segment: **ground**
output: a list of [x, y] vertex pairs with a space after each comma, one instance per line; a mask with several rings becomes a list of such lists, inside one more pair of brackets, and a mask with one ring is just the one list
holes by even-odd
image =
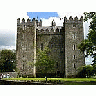
[[10, 78], [6, 79], [8, 78], [4, 78], [0, 81], [3, 83], [0, 83], [0, 85], [96, 85], [96, 79], [94, 78], [47, 78], [47, 82], [46, 83], [46, 78]]

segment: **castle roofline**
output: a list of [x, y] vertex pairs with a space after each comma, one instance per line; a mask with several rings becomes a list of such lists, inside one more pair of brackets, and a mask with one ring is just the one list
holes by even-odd
[[[43, 27], [38, 26], [37, 29], [39, 30], [43, 29], [44, 30], [48, 29], [49, 30], [53, 28], [52, 26], [41, 26]], [[55, 26], [55, 29], [58, 29], [56, 28], [60, 29], [64, 26]]]

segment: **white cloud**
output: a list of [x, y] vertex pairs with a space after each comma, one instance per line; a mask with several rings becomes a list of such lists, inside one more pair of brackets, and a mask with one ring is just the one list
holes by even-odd
[[0, 46], [0, 50], [8, 49], [11, 50], [15, 49], [16, 51], [16, 46]]
[[62, 18], [66, 16], [68, 19], [71, 15], [73, 18], [77, 16], [79, 19], [82, 15], [83, 17], [83, 12], [58, 12], [59, 17], [63, 17]]
[[51, 17], [48, 19], [42, 18], [42, 25], [45, 26], [51, 26], [51, 22], [53, 21], [53, 18], [56, 23], [56, 26], [63, 26], [63, 20], [64, 22], [63, 18], [61, 21], [60, 18], [55, 17]]

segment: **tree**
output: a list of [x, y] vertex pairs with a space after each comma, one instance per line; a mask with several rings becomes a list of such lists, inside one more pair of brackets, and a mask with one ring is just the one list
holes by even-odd
[[79, 72], [77, 76], [81, 78], [85, 78], [87, 75], [87, 79], [88, 78], [94, 75], [94, 74], [96, 70], [93, 69], [95, 68], [91, 65], [86, 65], [84, 66], [83, 66], [79, 68], [78, 67]]
[[44, 47], [46, 48], [42, 51], [43, 50], [38, 50], [37, 55], [37, 60], [35, 65], [36, 65], [38, 72], [43, 74], [47, 75], [48, 71], [49, 73], [52, 72], [50, 73], [54, 72], [55, 69], [54, 66], [55, 63], [53, 59], [49, 56], [50, 50], [48, 47]]
[[11, 50], [2, 50], [0, 53], [0, 71], [3, 72], [8, 72], [8, 71], [12, 72], [14, 68], [15, 70], [16, 66], [16, 52], [14, 52]]
[[82, 52], [86, 52], [86, 56], [90, 55], [94, 58], [93, 62], [95, 62], [92, 64], [96, 64], [95, 60], [96, 62], [95, 58], [96, 60], [96, 52], [95, 54], [96, 50], [96, 12], [88, 12], [90, 13], [86, 12], [84, 14], [85, 16], [84, 21], [86, 21], [90, 19], [91, 19], [90, 25], [89, 28], [89, 32], [87, 37], [88, 38], [81, 42], [81, 43], [78, 47]]

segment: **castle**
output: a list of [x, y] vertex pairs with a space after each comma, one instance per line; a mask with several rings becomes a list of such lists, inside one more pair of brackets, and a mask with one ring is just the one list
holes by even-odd
[[77, 46], [81, 43], [82, 40], [84, 40], [83, 25], [83, 19], [82, 15], [80, 19], [79, 20], [77, 16], [73, 19], [71, 15], [68, 20], [65, 16], [64, 19], [63, 26], [56, 26], [56, 24], [54, 20], [52, 22], [51, 26], [42, 26], [42, 20], [38, 21], [37, 19], [33, 18], [32, 21], [29, 19], [28, 18], [26, 23], [24, 18], [23, 17], [21, 24], [20, 22], [20, 18], [17, 19], [17, 42], [16, 49], [17, 67], [18, 69], [20, 74], [25, 75], [32, 75], [35, 77], [39, 74], [37, 70], [35, 65], [30, 64], [30, 62], [36, 63], [36, 52], [38, 48], [42, 50], [44, 50], [45, 45], [51, 49], [51, 57], [55, 60], [57, 68], [55, 73], [60, 77], [67, 77], [65, 78], [71, 77], [75, 77], [78, 73], [78, 69], [79, 67], [84, 65], [85, 63], [84, 53], [81, 53]]

